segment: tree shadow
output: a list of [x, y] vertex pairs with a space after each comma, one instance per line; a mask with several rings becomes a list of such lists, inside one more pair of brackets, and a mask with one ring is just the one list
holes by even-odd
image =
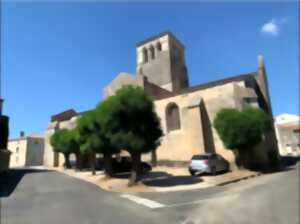
[[287, 168], [286, 167], [297, 165], [295, 164], [300, 161], [300, 157], [298, 156], [299, 157], [289, 156], [280, 156], [280, 161], [283, 168]]
[[203, 181], [201, 178], [194, 176], [174, 176], [168, 173], [162, 172], [152, 172], [143, 177], [142, 181], [145, 185], [155, 187], [169, 187], [181, 185], [190, 185], [202, 182]]
[[113, 176], [115, 178], [124, 179], [128, 179], [130, 177], [131, 173], [132, 172], [117, 172], [119, 173], [114, 173]]
[[210, 176], [214, 177], [223, 175], [227, 173], [231, 173], [233, 171], [231, 170], [221, 170], [223, 171], [219, 171], [214, 174], [210, 173], [202, 173], [196, 174], [194, 175], [200, 177], [203, 176]]
[[31, 173], [49, 172], [53, 172], [51, 170], [33, 169], [10, 169], [10, 170], [0, 174], [0, 198], [3, 197], [9, 197], [14, 191], [17, 186], [25, 175]]
[[264, 174], [268, 174], [282, 172], [286, 172], [295, 169], [297, 169], [300, 165], [297, 167], [297, 163], [299, 163], [300, 159], [300, 158], [298, 155], [297, 157], [293, 156], [280, 156], [279, 159], [278, 165], [274, 167], [271, 167], [271, 166], [264, 169], [252, 167], [251, 170], [253, 171], [260, 172]]

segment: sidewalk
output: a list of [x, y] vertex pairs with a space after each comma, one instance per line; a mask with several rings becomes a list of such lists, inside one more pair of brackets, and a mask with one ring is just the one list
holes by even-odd
[[95, 184], [101, 188], [108, 191], [127, 193], [148, 192], [172, 192], [177, 191], [192, 190], [224, 185], [230, 183], [257, 176], [259, 175], [259, 173], [246, 170], [238, 170], [214, 176], [209, 175], [201, 176], [190, 176], [186, 168], [162, 167], [155, 167], [151, 172], [143, 176], [142, 182], [132, 187], [127, 187], [129, 174], [125, 174], [119, 175], [115, 178], [106, 179], [104, 175], [103, 171], [97, 171], [95, 176], [92, 175], [90, 171], [82, 171], [82, 172], [71, 170], [65, 170], [62, 168], [56, 168], [54, 169], [76, 178]]

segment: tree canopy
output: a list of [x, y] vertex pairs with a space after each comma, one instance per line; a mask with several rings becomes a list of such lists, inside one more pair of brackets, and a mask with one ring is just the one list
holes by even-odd
[[97, 106], [97, 108], [87, 112], [81, 115], [77, 121], [77, 125], [76, 129], [78, 134], [78, 141], [80, 145], [80, 149], [81, 153], [91, 155], [92, 157], [90, 162], [93, 169], [93, 175], [95, 172], [95, 153], [99, 153], [103, 154], [104, 158], [105, 166], [105, 172], [107, 176], [111, 176], [112, 174], [111, 156], [114, 154], [119, 152], [119, 150], [116, 146], [112, 144], [109, 133], [110, 133], [108, 128], [110, 127], [108, 123], [104, 122], [106, 118], [105, 114], [106, 106], [105, 108], [106, 103], [102, 103]]
[[76, 139], [76, 134], [74, 130], [63, 129], [59, 129], [54, 132], [55, 133], [51, 136], [50, 141], [51, 145], [53, 146], [53, 150], [56, 152], [60, 152], [64, 154], [68, 154], [76, 152], [77, 149], [78, 151], [78, 145]]
[[104, 120], [109, 126], [110, 137], [113, 144], [117, 146], [120, 149], [124, 149], [131, 153], [146, 153], [156, 149], [160, 142], [160, 137], [162, 136], [162, 132], [159, 119], [154, 110], [153, 102], [151, 97], [145, 93], [143, 89], [139, 87], [127, 86], [117, 91], [115, 96], [110, 97], [107, 101], [102, 103]]
[[160, 143], [160, 139], [162, 135], [162, 132], [159, 119], [154, 110], [154, 105], [151, 97], [146, 94], [141, 87], [125, 86], [117, 91], [115, 95], [110, 97], [99, 105], [100, 114], [106, 131], [112, 144], [120, 150], [125, 150], [130, 153], [132, 160], [132, 171], [129, 186], [137, 182], [141, 170], [140, 165], [141, 154], [155, 150]]
[[105, 125], [104, 121], [105, 117], [102, 108], [103, 108], [102, 103], [97, 106], [97, 108], [87, 112], [82, 115], [77, 121], [77, 127], [76, 127], [78, 134], [78, 140], [80, 144], [80, 151], [83, 153], [88, 153], [95, 152], [93, 153], [112, 154], [117, 153], [118, 149], [111, 144], [109, 136], [109, 130], [107, 129], [108, 125]]
[[71, 167], [69, 159], [69, 155], [72, 153], [77, 153], [79, 150], [79, 145], [77, 141], [77, 134], [75, 130], [63, 129], [57, 129], [51, 137], [50, 139], [50, 143], [53, 147], [53, 151], [63, 153], [63, 154], [65, 158], [65, 165], [68, 169], [69, 168]]
[[257, 108], [248, 107], [239, 112], [237, 109], [232, 109], [228, 108], [220, 110], [217, 114], [214, 120], [214, 126], [218, 133], [225, 146], [229, 149], [246, 149], [254, 146], [259, 143], [262, 139], [264, 133], [269, 130], [270, 126], [270, 119], [266, 113], [262, 110]]

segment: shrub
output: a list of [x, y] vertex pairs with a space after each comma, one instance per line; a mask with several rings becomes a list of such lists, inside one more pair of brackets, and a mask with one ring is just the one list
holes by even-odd
[[217, 113], [216, 117], [214, 120], [213, 124], [225, 146], [229, 149], [240, 149], [247, 149], [252, 147], [258, 144], [262, 139], [264, 133], [269, 130], [270, 126], [270, 120], [267, 114], [260, 109], [247, 107], [241, 111], [234, 109], [223, 109]]

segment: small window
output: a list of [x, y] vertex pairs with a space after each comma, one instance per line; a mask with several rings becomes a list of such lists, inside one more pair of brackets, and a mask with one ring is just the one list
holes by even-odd
[[157, 50], [160, 51], [162, 50], [162, 47], [160, 42], [158, 42], [156, 46]]
[[155, 51], [153, 46], [152, 45], [149, 49], [150, 53], [150, 56], [152, 60], [155, 58]]
[[19, 153], [19, 147], [16, 148], [16, 153]]
[[148, 53], [147, 49], [144, 48], [143, 51], [143, 61], [144, 63], [148, 62]]
[[174, 103], [171, 103], [167, 106], [166, 111], [166, 122], [167, 130], [168, 132], [173, 130], [180, 129], [180, 117], [179, 110], [178, 106]]
[[244, 107], [254, 105], [252, 106], [257, 105], [257, 98], [253, 97], [244, 97], [243, 99], [243, 103]]
[[257, 99], [253, 97], [247, 97], [243, 98], [244, 102], [248, 104], [255, 103], [257, 102]]

